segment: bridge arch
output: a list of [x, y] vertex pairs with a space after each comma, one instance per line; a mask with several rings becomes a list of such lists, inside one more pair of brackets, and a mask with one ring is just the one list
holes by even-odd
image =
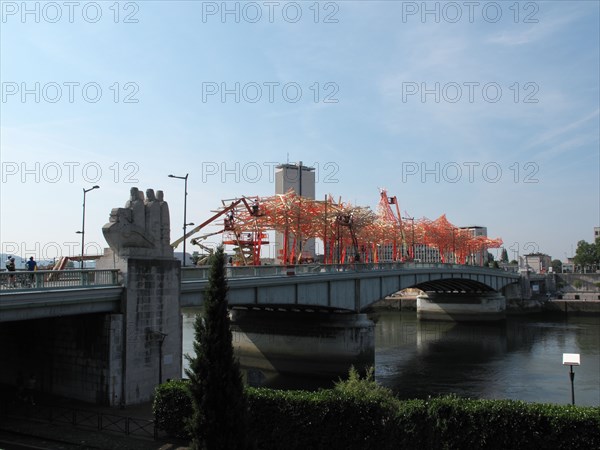
[[459, 278], [446, 278], [437, 280], [422, 282], [408, 288], [416, 288], [426, 292], [441, 292], [464, 293], [476, 293], [493, 292], [497, 291], [490, 286], [482, 282], [475, 280]]

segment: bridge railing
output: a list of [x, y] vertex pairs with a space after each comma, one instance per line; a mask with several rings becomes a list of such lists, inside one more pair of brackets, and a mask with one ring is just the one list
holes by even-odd
[[57, 271], [53, 270], [44, 271], [4, 271], [0, 272], [0, 291], [9, 291], [52, 289], [79, 288], [84, 287], [109, 286], [120, 286], [119, 273], [118, 269], [104, 269], [100, 270], [90, 269], [73, 269]]
[[[406, 269], [448, 269], [455, 270], [468, 268], [471, 271], [480, 271], [488, 273], [493, 269], [476, 266], [468, 266], [457, 264], [435, 263], [391, 262], [380, 262], [376, 263], [327, 264], [276, 265], [252, 266], [228, 266], [226, 269], [226, 277], [231, 278], [280, 276], [327, 273], [348, 272], [356, 272], [375, 271], [380, 270], [384, 271]], [[210, 266], [183, 267], [182, 274], [182, 281], [202, 280], [208, 278]]]

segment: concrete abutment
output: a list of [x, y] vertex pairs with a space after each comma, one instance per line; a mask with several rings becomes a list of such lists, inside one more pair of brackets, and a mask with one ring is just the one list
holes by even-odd
[[475, 321], [473, 322], [502, 320], [506, 318], [506, 304], [505, 297], [496, 292], [478, 293], [441, 293], [427, 292], [426, 294], [417, 296], [417, 316], [419, 320], [437, 320], [462, 322]]
[[233, 347], [242, 367], [251, 367], [268, 372], [289, 373], [320, 377], [335, 377], [347, 374], [349, 367], [353, 365], [360, 370], [374, 365], [374, 323], [364, 314], [346, 314], [334, 313], [232, 310]]

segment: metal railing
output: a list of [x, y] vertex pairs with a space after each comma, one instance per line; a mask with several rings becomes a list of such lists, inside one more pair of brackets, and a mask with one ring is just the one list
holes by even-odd
[[[227, 266], [225, 275], [229, 278], [260, 277], [279, 276], [327, 273], [346, 272], [351, 272], [384, 271], [406, 269], [421, 269], [425, 270], [436, 269], [465, 270], [483, 273], [489, 273], [493, 270], [500, 271], [484, 267], [449, 263], [426, 263], [404, 262], [380, 262], [376, 263], [325, 264], [276, 265], [252, 266]], [[187, 267], [182, 269], [182, 281], [203, 280], [208, 278], [209, 266], [198, 266], [196, 267]]]
[[68, 407], [45, 404], [39, 404], [34, 406], [22, 404], [15, 408], [5, 411], [6, 416], [16, 418], [48, 422], [57, 424], [70, 425], [78, 428], [119, 433], [131, 436], [146, 438], [157, 440], [161, 437], [161, 432], [156, 425], [154, 420], [131, 417], [96, 411], [77, 409]]
[[[483, 267], [455, 264], [433, 263], [395, 262], [380, 262], [376, 263], [320, 264], [246, 266], [226, 266], [226, 277], [234, 278], [262, 277], [328, 273], [351, 272], [384, 271], [406, 269], [436, 269], [467, 270], [471, 272], [490, 273], [493, 269]], [[58, 271], [0, 271], [0, 291], [10, 290], [14, 291], [35, 289], [40, 290], [122, 285], [119, 276], [119, 269], [73, 269]], [[182, 267], [181, 281], [207, 280], [210, 266]]]
[[120, 286], [119, 273], [118, 269], [104, 269], [100, 270], [90, 269], [74, 269], [57, 271], [52, 270], [34, 271], [4, 271], [0, 272], [0, 290], [4, 291], [7, 290], [15, 291], [24, 290], [59, 289], [104, 286]]

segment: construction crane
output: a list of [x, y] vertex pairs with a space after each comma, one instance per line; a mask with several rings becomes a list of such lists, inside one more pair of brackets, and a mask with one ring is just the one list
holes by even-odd
[[256, 265], [260, 264], [260, 251], [263, 244], [269, 244], [265, 234], [257, 230], [252, 233], [246, 231], [248, 220], [240, 220], [240, 217], [259, 217], [261, 214], [259, 210], [259, 201], [258, 197], [242, 197], [242, 198], [230, 200], [228, 205], [224, 204], [229, 200], [223, 200], [223, 208], [215, 212], [215, 214], [172, 243], [171, 245], [174, 249], [182, 242], [223, 216], [222, 229], [191, 240], [191, 243], [212, 253], [212, 249], [210, 249], [200, 242], [207, 238], [219, 234], [223, 233], [223, 244], [237, 245], [236, 250], [236, 262], [245, 265]]

